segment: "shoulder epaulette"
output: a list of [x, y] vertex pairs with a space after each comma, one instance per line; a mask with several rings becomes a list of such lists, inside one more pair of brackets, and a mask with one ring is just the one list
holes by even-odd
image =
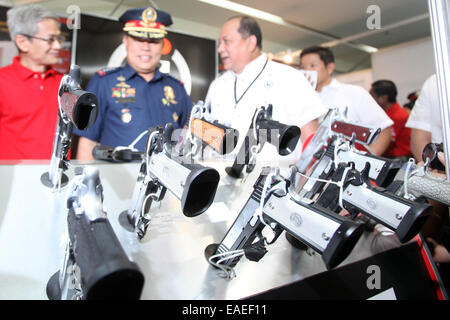
[[96, 72], [99, 75], [103, 77], [104, 76], [109, 73], [114, 72], [116, 70], [120, 68], [121, 67], [115, 67], [109, 68], [105, 67], [107, 68], [103, 68]]
[[183, 85], [184, 85], [182, 81], [171, 75], [167, 73], [164, 73], [164, 77], [165, 76], [173, 80], [182, 84]]

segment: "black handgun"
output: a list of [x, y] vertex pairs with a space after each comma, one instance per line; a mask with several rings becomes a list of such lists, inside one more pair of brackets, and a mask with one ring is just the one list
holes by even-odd
[[[294, 151], [301, 134], [300, 128], [296, 126], [286, 125], [272, 119], [272, 112], [273, 106], [269, 105], [267, 108], [263, 106], [255, 110], [250, 126], [239, 151], [232, 166], [227, 168], [226, 171], [230, 177], [239, 178], [245, 166], [247, 166], [246, 173], [252, 172], [255, 166], [256, 159], [256, 155], [262, 148], [266, 141], [276, 146], [280, 155], [287, 155]], [[258, 150], [254, 150], [255, 146]]]
[[57, 300], [139, 299], [144, 285], [144, 276], [137, 264], [130, 260], [121, 245], [103, 209], [103, 192], [98, 169], [91, 167], [86, 167], [73, 178], [69, 197], [67, 201], [68, 213], [68, 231], [69, 237], [63, 265], [49, 280], [47, 286], [47, 294], [50, 299]]

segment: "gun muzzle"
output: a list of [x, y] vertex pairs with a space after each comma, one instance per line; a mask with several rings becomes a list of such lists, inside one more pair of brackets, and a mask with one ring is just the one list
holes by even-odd
[[[86, 300], [105, 299], [139, 299], [144, 283], [144, 276], [137, 265], [129, 259], [122, 247], [102, 207], [103, 197], [103, 191], [99, 175], [98, 169], [91, 167], [85, 167], [79, 176], [74, 177], [73, 179], [81, 178], [72, 185], [70, 196], [67, 200], [68, 214], [68, 230], [70, 242], [68, 252], [73, 270], [69, 273], [74, 274], [74, 280], [81, 286], [82, 298]], [[58, 281], [59, 276], [53, 276], [47, 286], [47, 291], [50, 298], [61, 299], [74, 297], [61, 296], [67, 285]], [[64, 279], [68, 282], [66, 266], [59, 271]]]
[[208, 167], [204, 167], [199, 164], [182, 164], [170, 158], [162, 152], [152, 154], [149, 166], [149, 170], [152, 176], [156, 178], [160, 183], [173, 193], [181, 202], [182, 212], [188, 217], [194, 217], [206, 211], [212, 203], [217, 189], [220, 177], [219, 173], [215, 169]]
[[68, 222], [70, 239], [73, 246], [73, 252], [76, 265], [80, 268], [81, 280], [81, 284], [84, 294], [84, 299], [88, 300], [105, 299], [139, 299], [141, 294], [144, 283], [144, 276], [136, 264], [129, 260], [114, 232], [109, 222], [106, 218], [101, 218], [91, 222], [86, 216], [79, 217], [72, 210], [69, 214]]
[[279, 155], [287, 155], [294, 151], [300, 137], [301, 132], [299, 127], [296, 126], [286, 125], [274, 120], [262, 120], [257, 122], [257, 131], [259, 129], [260, 141], [262, 132], [267, 132], [267, 141], [277, 147]]
[[286, 125], [274, 120], [270, 120], [257, 116], [258, 110], [255, 112], [256, 120], [256, 138], [254, 133], [253, 122], [243, 142], [232, 166], [225, 169], [228, 175], [235, 178], [239, 178], [245, 165], [247, 165], [247, 172], [251, 172], [254, 168], [256, 164], [250, 163], [250, 149], [255, 145], [260, 144], [261, 148], [265, 142], [268, 142], [276, 147], [281, 156], [287, 155], [294, 151], [300, 137], [301, 132], [299, 127], [295, 126]]
[[87, 129], [95, 123], [97, 117], [98, 111], [98, 104], [97, 97], [93, 94], [80, 89], [76, 89], [74, 90], [64, 91], [60, 96], [61, 107], [65, 113], [78, 129], [83, 130]]

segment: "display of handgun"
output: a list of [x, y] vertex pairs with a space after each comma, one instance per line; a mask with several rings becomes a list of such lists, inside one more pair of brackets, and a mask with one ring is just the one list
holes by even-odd
[[62, 267], [49, 280], [47, 286], [47, 294], [50, 299], [57, 300], [139, 299], [144, 285], [144, 276], [136, 263], [130, 260], [121, 245], [103, 209], [103, 191], [98, 169], [91, 167], [78, 168], [82, 172], [75, 170], [76, 174], [72, 180], [69, 189], [69, 195], [67, 200], [68, 216], [68, 233], [69, 237]]
[[372, 144], [377, 138], [381, 130], [378, 128], [363, 126], [359, 123], [352, 122], [348, 121], [346, 116], [347, 108], [331, 108], [320, 123], [319, 127], [312, 138], [303, 151], [300, 158], [296, 164], [299, 172], [305, 173], [308, 167], [313, 161], [314, 155], [322, 149], [327, 146], [330, 138], [334, 135], [338, 134], [348, 139], [354, 138], [356, 142], [366, 145]]
[[[318, 206], [312, 201], [296, 201], [292, 196], [291, 181], [280, 176], [278, 168], [264, 167], [261, 173], [253, 187], [253, 191], [243, 208], [223, 239], [219, 244], [211, 244], [205, 250], [206, 259], [215, 266], [222, 265], [234, 267], [243, 254], [251, 261], [259, 261], [267, 251], [265, 246], [274, 243], [280, 234], [285, 230], [321, 254], [327, 268], [333, 268], [342, 262], [352, 250], [362, 233], [362, 226], [347, 218], [342, 217], [325, 208]], [[273, 238], [268, 241], [262, 232], [266, 227], [273, 232]], [[238, 250], [244, 251], [242, 255], [235, 255]]]
[[172, 149], [171, 138], [173, 131], [173, 125], [169, 123], [165, 128], [159, 127], [149, 129], [149, 136], [144, 159], [142, 161], [131, 201], [131, 207], [120, 214], [119, 220], [122, 226], [131, 231], [136, 232], [138, 238], [142, 239], [145, 235], [150, 221], [150, 208], [153, 203], [159, 203], [164, 197], [167, 189], [181, 201], [181, 210], [186, 217], [194, 217], [206, 211], [212, 203], [219, 183], [220, 176], [216, 169], [203, 166], [197, 163], [182, 163], [178, 157], [172, 157]]
[[68, 153], [70, 148], [73, 129], [73, 125], [82, 130], [89, 128], [96, 120], [98, 112], [98, 104], [97, 97], [92, 93], [82, 90], [80, 86], [80, 67], [72, 64], [69, 75], [64, 75], [60, 83], [58, 95], [59, 108], [57, 124], [54, 139], [49, 172], [44, 173], [41, 177], [41, 182], [48, 187], [53, 188], [67, 184], [68, 178], [64, 173], [68, 168], [69, 164], [68, 159]]
[[[413, 158], [407, 164], [406, 162], [396, 176], [390, 188], [398, 195], [412, 199], [424, 197], [441, 203], [450, 206], [450, 181], [443, 176], [441, 177], [434, 175], [431, 171], [431, 169], [439, 168], [432, 160], [436, 160], [439, 145], [431, 147], [432, 143], [424, 147], [423, 158], [425, 165], [416, 165]], [[442, 168], [446, 169], [443, 165]]]
[[[381, 187], [386, 187], [390, 185], [398, 171], [403, 166], [403, 161], [398, 159], [391, 159], [373, 155], [355, 148], [355, 143], [366, 145], [372, 144], [378, 137], [381, 131], [380, 128], [371, 127], [347, 121], [345, 116], [345, 112], [336, 108], [330, 109], [315, 134], [302, 153], [296, 165], [300, 173], [305, 174], [313, 164], [320, 156], [325, 148], [329, 148], [336, 143], [329, 141], [339, 139], [339, 148], [336, 148], [337, 155], [342, 162], [354, 162], [357, 170], [362, 171], [368, 161], [370, 164], [369, 178]], [[341, 143], [344, 141], [350, 141], [347, 143]]]
[[194, 157], [202, 148], [211, 147], [216, 152], [221, 155], [227, 154], [233, 151], [236, 146], [239, 137], [239, 133], [237, 130], [219, 123], [218, 121], [211, 122], [206, 120], [207, 111], [207, 107], [202, 101], [198, 101], [192, 108], [190, 114], [188, 130], [185, 136], [181, 148], [186, 149], [179, 152], [185, 155], [191, 153]]
[[[299, 198], [315, 199], [321, 206], [326, 207], [335, 212], [345, 209], [355, 218], [360, 213], [364, 214], [394, 231], [402, 243], [408, 241], [417, 234], [430, 214], [431, 206], [426, 203], [412, 201], [396, 195], [385, 188], [374, 186], [370, 178], [371, 163], [363, 159], [357, 164], [360, 159], [355, 157], [352, 161], [342, 160], [339, 155], [339, 148], [349, 148], [349, 141], [335, 136], [323, 151], [321, 157], [310, 169], [307, 182], [303, 186], [297, 196]], [[362, 170], [357, 167], [365, 166]]]
[[114, 147], [103, 145], [98, 145], [93, 148], [92, 154], [94, 159], [117, 163], [118, 162], [123, 162], [142, 161], [143, 157], [144, 157], [144, 153], [132, 148], [126, 147]]
[[232, 166], [225, 169], [228, 175], [235, 178], [239, 178], [245, 166], [247, 166], [246, 171], [248, 173], [252, 172], [255, 166], [257, 153], [262, 150], [263, 146], [267, 142], [277, 147], [278, 153], [283, 156], [293, 152], [300, 137], [301, 132], [299, 127], [290, 125], [283, 124], [272, 119], [272, 113], [273, 107], [270, 103], [267, 107], [262, 107], [256, 109], [246, 136], [236, 157]]

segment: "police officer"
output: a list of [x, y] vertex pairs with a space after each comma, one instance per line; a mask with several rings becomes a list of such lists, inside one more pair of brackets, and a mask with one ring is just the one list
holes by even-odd
[[[144, 132], [150, 128], [171, 122], [175, 129], [183, 127], [187, 120], [192, 103], [180, 81], [159, 71], [159, 66], [164, 38], [168, 32], [164, 28], [172, 24], [171, 16], [165, 12], [149, 7], [127, 10], [119, 19], [124, 25], [123, 29], [125, 33], [123, 39], [127, 54], [127, 62], [125, 66], [109, 70], [101, 70], [95, 74], [88, 84], [87, 91], [92, 92], [97, 95], [99, 102], [99, 110], [98, 117], [94, 125], [86, 130], [81, 131], [74, 128], [74, 134], [80, 136], [76, 158], [83, 160], [93, 160], [92, 151], [97, 144], [112, 146], [129, 146]], [[147, 136], [143, 136], [134, 147], [141, 151], [145, 151]]]

